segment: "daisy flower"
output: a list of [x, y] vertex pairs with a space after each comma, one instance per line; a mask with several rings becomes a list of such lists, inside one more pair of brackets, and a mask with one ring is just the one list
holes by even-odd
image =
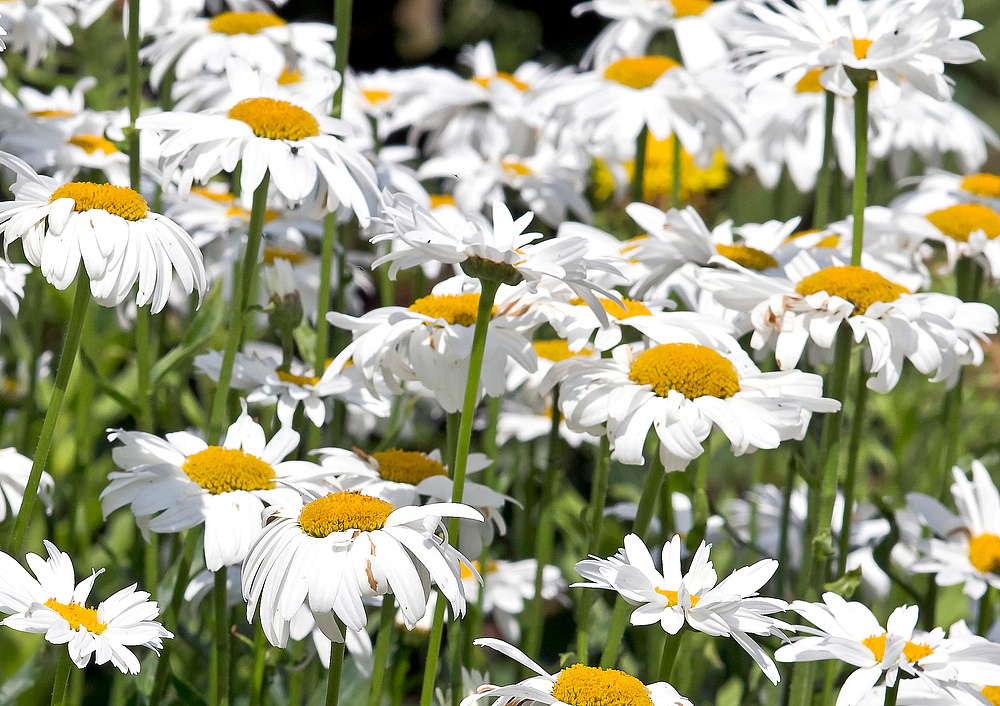
[[560, 406], [570, 426], [599, 436], [606, 433], [612, 443], [612, 458], [631, 465], [644, 464], [644, 446], [651, 427], [659, 437], [659, 455], [666, 471], [679, 471], [703, 452], [702, 443], [716, 426], [729, 438], [734, 455], [740, 455], [762, 448], [776, 448], [783, 439], [802, 439], [813, 413], [839, 411], [840, 402], [822, 397], [822, 379], [817, 375], [794, 370], [762, 373], [731, 337], [714, 343], [691, 333], [648, 346], [623, 345], [613, 349], [611, 359], [577, 359], [560, 382]]
[[906, 495], [907, 507], [931, 533], [930, 538], [917, 540], [917, 561], [907, 568], [915, 573], [933, 573], [937, 584], [943, 586], [962, 584], [964, 592], [972, 598], [981, 598], [990, 585], [1000, 588], [1000, 496], [990, 474], [980, 461], [974, 460], [972, 464], [972, 481], [958, 466], [952, 469], [954, 480], [951, 490], [958, 514], [952, 512], [936, 499], [921, 493], [912, 492]]
[[371, 162], [340, 139], [343, 123], [327, 115], [325, 107], [328, 96], [299, 94], [296, 102], [286, 101], [287, 94], [279, 93], [276, 80], [251, 70], [245, 62], [231, 60], [225, 64], [231, 93], [227, 106], [202, 113], [167, 112], [142, 116], [137, 122], [137, 128], [155, 131], [160, 138], [159, 161], [166, 181], [181, 167], [180, 190], [184, 194], [195, 180], [203, 184], [221, 171], [232, 172], [241, 164], [240, 184], [243, 193], [253, 193], [268, 172], [271, 186], [291, 208], [309, 200], [330, 212], [343, 207], [353, 210], [362, 222], [366, 223], [377, 200], [377, 181]]
[[909, 359], [919, 371], [935, 381], [946, 380], [953, 385], [962, 366], [983, 362], [981, 341], [997, 329], [997, 312], [985, 304], [966, 303], [955, 297], [938, 293], [912, 293], [905, 287], [872, 270], [846, 265], [834, 258], [830, 267], [822, 267], [805, 251], [784, 266], [782, 274], [769, 277], [745, 270], [705, 272], [699, 280], [723, 305], [749, 313], [753, 331], [751, 345], [754, 350], [773, 351], [780, 369], [794, 368], [805, 351], [811, 363], [832, 361], [835, 338], [841, 324], [850, 326], [856, 343], [865, 342], [865, 369], [874, 376], [866, 382], [869, 388], [885, 394], [899, 381], [904, 359]]
[[[26, 69], [33, 69], [59, 45], [66, 46], [72, 45], [74, 40], [70, 25], [76, 23], [79, 3], [68, 0], [39, 0], [32, 2], [25, 0], [16, 0], [6, 4], [0, 21], [0, 28], [9, 39], [1, 43], [12, 52], [26, 55]], [[1, 70], [6, 74], [6, 67]]]
[[[0, 524], [7, 518], [7, 505], [9, 505], [13, 515], [17, 514], [20, 508], [28, 478], [31, 470], [32, 460], [19, 453], [14, 447], [0, 449]], [[42, 502], [48, 515], [52, 513], [53, 501], [54, 480], [50, 474], [43, 471], [40, 480], [38, 490], [38, 497]]]
[[159, 612], [157, 602], [148, 600], [151, 594], [137, 590], [135, 585], [122, 589], [93, 609], [86, 605], [95, 580], [104, 570], [97, 571], [77, 585], [72, 560], [46, 539], [44, 543], [48, 559], [29, 553], [25, 559], [35, 575], [30, 574], [8, 554], [0, 553], [0, 613], [9, 614], [0, 624], [18, 631], [45, 635], [45, 640], [53, 644], [65, 644], [75, 665], [82, 669], [93, 660], [98, 664], [110, 662], [124, 674], [139, 674], [140, 662], [130, 648], [141, 645], [157, 652], [162, 646], [162, 639], [174, 637], [155, 620]]
[[444, 518], [482, 519], [478, 512], [466, 505], [447, 503], [400, 508], [374, 497], [347, 490], [270, 509], [266, 514], [263, 529], [252, 544], [243, 567], [243, 584], [249, 621], [260, 608], [261, 623], [268, 640], [277, 647], [287, 644], [290, 623], [303, 605], [307, 605], [320, 629], [332, 640], [337, 640], [336, 623], [338, 618], [349, 630], [364, 630], [367, 620], [362, 599], [392, 594], [410, 628], [423, 616], [432, 582], [449, 601], [455, 616], [464, 614], [466, 601], [459, 567], [469, 561], [437, 534]]
[[856, 90], [848, 71], [860, 71], [874, 74], [884, 90], [890, 90], [905, 81], [940, 100], [950, 98], [951, 90], [944, 73], [945, 62], [955, 64], [970, 63], [984, 58], [975, 44], [961, 38], [982, 28], [978, 22], [961, 18], [962, 4], [943, 0], [898, 2], [894, 0], [846, 0], [829, 7], [824, 0], [796, 0], [786, 3], [773, 0], [748, 0], [741, 8], [740, 21], [730, 34], [751, 83], [781, 75], [792, 84], [817, 67], [823, 68], [818, 80], [825, 89], [845, 97], [853, 96]]
[[474, 641], [475, 645], [489, 647], [516, 661], [538, 675], [509, 686], [481, 685], [475, 693], [461, 701], [462, 706], [470, 706], [483, 698], [494, 698], [493, 706], [512, 706], [537, 703], [546, 706], [588, 706], [599, 703], [605, 706], [691, 706], [691, 702], [666, 682], [659, 682], [648, 685], [622, 671], [576, 664], [563, 669], [555, 675], [550, 674], [515, 647], [495, 638], [480, 638]]
[[16, 172], [17, 178], [11, 189], [15, 200], [0, 204], [0, 225], [5, 249], [20, 238], [27, 261], [40, 268], [44, 277], [59, 290], [65, 289], [73, 282], [82, 264], [89, 278], [91, 293], [101, 305], [115, 306], [121, 303], [138, 282], [137, 306], [149, 304], [154, 313], [163, 308], [169, 297], [174, 271], [185, 292], [197, 291], [200, 296], [207, 290], [207, 281], [201, 254], [187, 233], [171, 220], [149, 210], [142, 196], [129, 188], [86, 182], [60, 183], [51, 177], [40, 176], [23, 161], [5, 153], [0, 153], [0, 162]]
[[31, 266], [21, 263], [8, 263], [3, 260], [0, 264], [0, 301], [11, 314], [16, 317], [19, 311], [20, 303], [24, 296], [24, 288], [27, 276], [31, 271]]
[[282, 460], [297, 448], [300, 434], [285, 426], [267, 441], [261, 426], [252, 420], [245, 410], [230, 427], [218, 446], [209, 446], [199, 437], [189, 432], [173, 432], [162, 438], [143, 432], [110, 430], [109, 439], [122, 443], [112, 450], [113, 459], [121, 471], [109, 473], [109, 484], [100, 495], [104, 517], [127, 504], [143, 527], [155, 533], [174, 533], [204, 524], [204, 551], [206, 568], [214, 572], [225, 566], [242, 562], [253, 540], [261, 529], [261, 514], [265, 506], [294, 501], [299, 493], [284, 484], [292, 483], [315, 488], [331, 488], [322, 469], [311, 462]]
[[772, 683], [778, 684], [779, 676], [776, 666], [767, 654], [749, 635], [785, 637], [780, 629], [791, 627], [770, 615], [787, 609], [787, 603], [778, 599], [759, 597], [757, 592], [771, 577], [778, 568], [778, 561], [767, 559], [737, 570], [719, 583], [709, 556], [711, 547], [703, 541], [695, 553], [687, 573], [681, 574], [681, 537], [675, 534], [662, 550], [662, 574], [655, 568], [651, 554], [636, 534], [625, 536], [624, 545], [615, 556], [605, 559], [594, 557], [577, 563], [576, 571], [588, 581], [574, 586], [615, 590], [631, 605], [638, 606], [631, 616], [632, 625], [650, 625], [658, 623], [669, 634], [676, 634], [686, 624], [698, 631], [711, 635], [732, 637], [754, 660]]

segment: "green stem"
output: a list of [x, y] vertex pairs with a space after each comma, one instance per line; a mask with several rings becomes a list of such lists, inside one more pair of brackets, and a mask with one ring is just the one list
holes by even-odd
[[851, 265], [860, 267], [863, 245], [864, 223], [864, 213], [867, 202], [867, 174], [869, 78], [866, 71], [864, 76], [854, 81], [857, 91], [855, 98], [855, 170], [853, 194], [853, 212], [854, 222]]
[[851, 435], [849, 443], [846, 474], [844, 482], [844, 503], [838, 549], [837, 576], [841, 576], [845, 573], [852, 526], [854, 498], [856, 494], [857, 474], [861, 439], [865, 430], [865, 408], [868, 391], [867, 383], [868, 375], [863, 368], [863, 362], [859, 361], [857, 373], [857, 385], [855, 391], [855, 404]]
[[978, 609], [977, 634], [984, 637], [986, 636], [993, 622], [993, 617], [994, 613], [993, 608], [994, 588], [988, 585], [986, 590], [979, 601]]
[[[590, 526], [588, 534], [588, 555], [595, 555], [599, 552], [610, 471], [610, 441], [606, 435], [600, 439], [595, 471], [591, 489], [590, 504]], [[578, 658], [582, 664], [588, 664], [589, 656], [588, 632], [590, 612], [594, 595], [590, 590], [581, 587], [580, 592], [577, 643]]]
[[886, 687], [885, 695], [884, 706], [896, 706], [901, 675], [897, 674], [896, 682], [890, 687]]
[[710, 434], [705, 441], [703, 453], [698, 458], [695, 466], [694, 493], [692, 501], [693, 520], [692, 529], [687, 538], [687, 546], [689, 550], [695, 551], [705, 536], [710, 511], [707, 493], [707, 479], [710, 462], [712, 435]]
[[675, 132], [672, 138], [673, 152], [672, 171], [671, 194], [671, 207], [678, 208], [682, 207], [681, 196], [682, 174], [681, 175], [682, 155], [682, 148], [679, 137]]
[[447, 601], [443, 595], [439, 594], [437, 598], [428, 645], [428, 650], [423, 679], [420, 702], [421, 706], [430, 706], [433, 697], [438, 665], [438, 660], [443, 634], [444, 615]]
[[127, 36], [127, 59], [129, 122], [128, 142], [130, 186], [136, 193], [141, 191], [140, 149], [139, 134], [135, 128], [135, 124], [141, 108], [141, 102], [139, 72], [139, 46], [140, 42], [139, 33], [139, 0], [128, 0], [129, 18]]
[[[664, 476], [663, 468], [659, 455], [658, 444], [654, 450], [640, 498], [632, 532], [645, 540]], [[628, 620], [630, 607], [619, 594], [616, 598], [614, 609], [600, 664], [601, 668], [609, 669], [614, 666]]]
[[648, 138], [648, 130], [644, 124], [636, 139], [636, 151], [631, 185], [630, 196], [632, 202], [643, 202], [646, 154], [646, 150]]
[[395, 613], [395, 602], [392, 594], [387, 594], [383, 598], [380, 614], [380, 624], [375, 648], [374, 663], [374, 669], [372, 675], [368, 706], [379, 706], [381, 699], [385, 674], [387, 670], [389, 651], [392, 640], [392, 635]]
[[52, 706], [64, 706], [72, 661], [68, 649], [60, 645], [60, 655], [53, 683], [53, 687], [51, 701]]
[[[339, 701], [342, 671], [345, 649], [345, 642], [331, 641], [331, 652], [326, 701], [326, 706], [337, 706]], [[345, 626], [340, 625], [342, 634]]]
[[208, 428], [208, 445], [215, 445], [220, 438], [225, 421], [233, 367], [236, 354], [241, 342], [248, 308], [257, 290], [256, 285], [260, 245], [264, 220], [270, 174], [266, 173], [254, 193], [247, 240], [240, 275], [233, 292], [234, 316], [231, 321]]
[[831, 163], [834, 157], [833, 150], [834, 141], [833, 130], [835, 97], [833, 93], [826, 91], [825, 95], [823, 161], [817, 180], [812, 223], [812, 229], [824, 229], [829, 221], [830, 192], [832, 177], [832, 167]]
[[[188, 531], [184, 541], [181, 559], [167, 612], [163, 616], [162, 624], [177, 633], [176, 627], [195, 552], [197, 550], [200, 531], [193, 529]], [[170, 657], [175, 640], [167, 640], [164, 644], [158, 659], [153, 688], [149, 701], [149, 706], [158, 706], [165, 692], [169, 670]]]
[[214, 703], [220, 706], [224, 706], [229, 703], [230, 621], [229, 611], [227, 603], [227, 569], [223, 567], [214, 574], [215, 643], [214, 647], [217, 657], [216, 661], [217, 669], [217, 689]]
[[[796, 481], [796, 465], [790, 459], [786, 471], [786, 480], [783, 492], [783, 501], [778, 551], [778, 567], [775, 577], [775, 595], [782, 597], [785, 593], [789, 545], [790, 547], [791, 499]], [[802, 554], [803, 560], [807, 555], [803, 547]]]
[[153, 432], [152, 405], [151, 392], [149, 388], [151, 359], [150, 320], [151, 313], [149, 307], [138, 307], [135, 325], [135, 336], [136, 342], [138, 378], [137, 395], [140, 412], [138, 423], [140, 431]]
[[[7, 553], [13, 556], [19, 556], [35, 502], [39, 483], [50, 452], [54, 433], [70, 377], [79, 348], [88, 307], [91, 299], [89, 281], [81, 262], [76, 281], [76, 291], [51, 395], [34, 455], [23, 498], [7, 546]], [[30, 365], [37, 365], [36, 361], [31, 361]]]
[[[29, 329], [30, 354], [26, 359], [30, 362], [28, 368], [28, 385], [25, 403], [19, 422], [22, 426], [18, 438], [20, 451], [26, 454], [30, 452], [33, 421], [35, 417], [38, 375], [38, 360], [43, 351], [44, 317], [39, 315], [24, 317], [30, 320]], [[27, 277], [24, 300], [21, 307], [21, 312], [44, 312], [44, 279], [40, 271], [34, 270]]]
[[249, 706], [261, 706], [264, 702], [264, 681], [268, 643], [262, 627], [262, 623], [258, 620], [255, 629], [253, 648], [253, 659], [252, 676], [249, 697]]
[[[328, 214], [324, 220], [324, 225], [320, 261], [320, 275], [318, 299], [317, 329], [314, 370], [324, 370], [328, 352], [329, 324], [326, 317], [330, 305], [331, 289], [332, 265], [337, 234], [337, 226], [335, 214]], [[309, 443], [311, 449], [319, 446], [321, 430], [315, 427], [310, 430]]]
[[551, 424], [548, 439], [548, 460], [540, 504], [541, 511], [538, 521], [535, 555], [537, 564], [534, 585], [534, 594], [529, 608], [527, 626], [528, 630], [525, 641], [525, 654], [538, 661], [544, 627], [542, 586], [544, 570], [551, 557], [553, 547], [555, 530], [552, 505], [555, 487], [558, 482], [558, 475], [562, 460], [562, 449], [559, 431], [561, 418], [559, 410], [559, 386], [555, 385], [552, 394], [552, 403]]
[[659, 668], [658, 677], [658, 681], [665, 682], [670, 682], [670, 680], [685, 631], [686, 623], [684, 623], [676, 634], [667, 636], [664, 646]]

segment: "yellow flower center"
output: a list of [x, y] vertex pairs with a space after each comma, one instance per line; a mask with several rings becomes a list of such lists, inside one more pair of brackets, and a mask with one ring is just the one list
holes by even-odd
[[665, 397], [673, 390], [691, 400], [705, 395], [726, 399], [740, 391], [739, 377], [735, 367], [728, 359], [709, 347], [685, 343], [672, 343], [657, 346], [641, 353], [632, 361], [628, 379], [640, 385], [650, 385], [658, 396]]
[[[640, 315], [651, 316], [650, 310], [643, 303], [627, 298], [622, 298], [623, 307], [611, 299], [599, 297], [599, 301], [607, 313], [614, 318], [619, 319]], [[587, 306], [586, 302], [581, 296], [571, 299], [570, 304], [577, 306]]]
[[[666, 597], [669, 607], [674, 607], [678, 605], [678, 591], [661, 589], [657, 587], [653, 589], [657, 593]], [[693, 607], [697, 605], [700, 600], [699, 596], [690, 595], [691, 606]]]
[[669, 0], [674, 7], [675, 17], [683, 17], [699, 15], [712, 5], [712, 0]]
[[265, 97], [245, 99], [234, 106], [228, 111], [228, 117], [243, 122], [250, 126], [256, 136], [274, 140], [298, 140], [319, 135], [319, 127], [317, 119], [306, 110], [289, 102]]
[[962, 181], [961, 187], [964, 191], [981, 196], [995, 198], [1000, 198], [1000, 176], [988, 173], [979, 173], [965, 177]]
[[577, 664], [560, 671], [552, 688], [551, 695], [557, 700], [570, 706], [652, 706], [653, 702], [645, 685], [639, 680], [621, 671]]
[[795, 90], [799, 93], [821, 93], [825, 91], [819, 80], [820, 76], [823, 72], [823, 68], [816, 68], [809, 71], [796, 83]]
[[269, 245], [264, 247], [263, 262], [268, 265], [273, 265], [277, 259], [283, 259], [288, 261], [292, 264], [300, 264], [307, 261], [310, 256], [308, 252], [297, 248]]
[[182, 468], [191, 480], [213, 495], [240, 490], [249, 491], [274, 489], [276, 477], [273, 468], [266, 462], [240, 449], [229, 449], [216, 446], [209, 447], [188, 457]]
[[64, 110], [55, 109], [53, 110], [30, 111], [29, 115], [37, 118], [57, 118], [72, 117], [77, 114], [75, 112]]
[[456, 205], [454, 196], [447, 194], [430, 194], [430, 205], [432, 209], [445, 205], [454, 206]]
[[278, 370], [276, 371], [277, 375], [281, 381], [290, 383], [301, 386], [311, 385], [314, 386], [320, 381], [320, 377], [296, 375], [287, 372]]
[[[839, 235], [832, 234], [823, 238], [814, 245], [814, 247], [836, 249], [839, 244]], [[789, 243], [796, 239], [805, 236], [823, 232], [819, 229], [809, 229], [795, 232], [786, 238], [785, 243]]]
[[866, 58], [870, 47], [874, 41], [866, 38], [854, 38], [852, 40], [855, 57], [860, 60]]
[[1000, 568], [1000, 537], [994, 534], [982, 534], [972, 538], [969, 543], [969, 553], [970, 561], [977, 570], [984, 573], [996, 573]]
[[779, 266], [777, 262], [770, 254], [755, 248], [740, 244], [729, 245], [720, 244], [715, 247], [719, 254], [749, 269], [760, 271]]
[[878, 273], [857, 266], [842, 266], [825, 268], [802, 279], [796, 286], [796, 293], [805, 296], [824, 291], [830, 295], [839, 297], [854, 304], [855, 313], [865, 313], [870, 306], [876, 302], [892, 302], [898, 299], [900, 295], [910, 293], [908, 289], [888, 280]]
[[[477, 571], [482, 575], [493, 573], [497, 570], [499, 565], [497, 561], [493, 560], [488, 560], [484, 572], [480, 562], [477, 560], [472, 562], [472, 564]], [[461, 577], [463, 580], [473, 578], [473, 574], [463, 563], [460, 566]]]
[[1000, 686], [985, 686], [980, 693], [994, 706], [1000, 706]]
[[210, 19], [208, 25], [212, 32], [229, 35], [246, 34], [255, 34], [264, 28], [285, 25], [285, 21], [278, 17], [268, 13], [258, 12], [224, 12]]
[[426, 478], [434, 476], [446, 476], [447, 474], [442, 464], [422, 453], [395, 449], [370, 454], [378, 462], [380, 476], [387, 481], [412, 485], [416, 485]]
[[[914, 663], [923, 658], [933, 654], [933, 649], [923, 643], [908, 641], [904, 645], [903, 654], [904, 658], [910, 663]], [[883, 633], [878, 635], [872, 635], [862, 640], [862, 643], [871, 650], [876, 660], [880, 662], [883, 660], [885, 652], [887, 633]]]
[[107, 625], [100, 622], [97, 617], [97, 610], [75, 603], [64, 604], [52, 599], [45, 601], [44, 605], [56, 612], [68, 622], [71, 630], [77, 631], [83, 629], [93, 634], [99, 635], [105, 631]]
[[88, 154], [93, 154], [99, 150], [105, 154], [111, 154], [119, 152], [112, 142], [99, 135], [77, 135], [69, 138], [68, 143], [81, 148]]
[[363, 90], [362, 93], [366, 100], [371, 104], [376, 105], [387, 101], [391, 95], [389, 91], [383, 90]]
[[334, 532], [346, 531], [352, 529], [369, 532], [383, 528], [388, 517], [396, 508], [391, 504], [380, 499], [362, 494], [356, 491], [344, 491], [330, 494], [306, 504], [299, 514], [299, 525], [304, 533], [317, 538], [323, 538]]
[[944, 234], [957, 241], [968, 242], [970, 234], [982, 230], [988, 239], [993, 239], [1000, 235], [1000, 214], [984, 205], [970, 203], [953, 205], [947, 208], [935, 211], [927, 215], [927, 219]]
[[215, 191], [202, 186], [192, 186], [191, 191], [193, 193], [218, 203], [230, 203], [233, 201], [233, 197], [231, 193], [227, 191]]
[[[466, 326], [474, 326], [477, 320], [480, 297], [479, 293], [467, 293], [459, 295], [429, 295], [418, 299], [408, 307], [409, 310], [435, 319], [444, 319], [448, 324]], [[496, 315], [497, 310], [494, 306], [491, 315]]]
[[522, 162], [514, 160], [502, 160], [501, 165], [504, 170], [512, 175], [519, 176], [528, 176], [533, 173], [531, 169]]
[[499, 71], [494, 75], [486, 77], [475, 77], [470, 80], [487, 89], [490, 83], [495, 80], [502, 80], [512, 85], [520, 91], [524, 91], [528, 89], [528, 85], [524, 82], [516, 78], [513, 74], [507, 72]]
[[96, 209], [103, 210], [129, 221], [138, 221], [146, 218], [148, 211], [147, 203], [140, 194], [128, 188], [107, 184], [97, 184], [89, 182], [72, 182], [59, 187], [55, 190], [50, 198], [50, 204], [61, 198], [71, 198], [74, 202], [74, 211], [81, 212]]
[[[674, 142], [672, 137], [659, 141], [647, 134], [642, 201], [653, 205], [660, 200], [669, 199], [672, 194], [673, 176], [673, 156]], [[710, 167], [700, 168], [689, 153], [681, 149], [681, 181], [680, 194], [683, 199], [689, 198], [691, 194], [704, 193], [721, 189], [730, 181], [730, 174], [723, 152], [716, 149]], [[595, 200], [602, 201], [615, 194], [616, 182], [607, 164], [601, 160], [595, 160], [591, 175]], [[635, 160], [627, 160], [623, 163], [630, 182], [634, 178]]]
[[278, 77], [277, 82], [280, 85], [288, 85], [301, 82], [302, 78], [302, 73], [297, 70], [290, 70], [286, 67]]
[[678, 62], [668, 57], [655, 55], [643, 57], [630, 57], [621, 59], [608, 66], [604, 71], [604, 78], [636, 89], [649, 88], [661, 75], [678, 66]]
[[876, 661], [881, 662], [884, 656], [887, 634], [883, 633], [879, 635], [872, 635], [862, 640], [862, 644], [869, 648], [873, 654]]
[[550, 361], [558, 362], [587, 353], [589, 351], [583, 350], [576, 352], [570, 351], [566, 340], [562, 339], [546, 339], [544, 340], [536, 340], [532, 344], [537, 356]]

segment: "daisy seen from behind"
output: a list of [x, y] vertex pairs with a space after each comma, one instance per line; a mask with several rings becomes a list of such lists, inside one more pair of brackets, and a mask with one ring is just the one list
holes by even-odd
[[157, 651], [162, 647], [162, 640], [174, 636], [154, 620], [160, 612], [157, 603], [149, 600], [150, 594], [137, 590], [134, 584], [117, 592], [94, 608], [86, 606], [94, 583], [103, 570], [97, 571], [80, 583], [76, 582], [73, 564], [68, 554], [59, 551], [52, 543], [44, 541], [48, 559], [29, 553], [25, 559], [35, 576], [30, 574], [8, 554], [0, 553], [0, 613], [8, 614], [0, 625], [24, 632], [45, 635], [45, 639], [52, 644], [65, 644], [75, 665], [82, 669], [93, 660], [98, 664], [110, 662], [124, 674], [139, 674], [140, 662], [130, 648], [140, 645]]

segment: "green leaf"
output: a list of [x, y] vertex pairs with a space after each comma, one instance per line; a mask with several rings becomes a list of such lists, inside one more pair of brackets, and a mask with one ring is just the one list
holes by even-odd
[[216, 284], [202, 302], [201, 308], [195, 316], [189, 327], [183, 343], [169, 351], [152, 366], [150, 373], [150, 389], [159, 383], [161, 378], [173, 369], [198, 353], [211, 338], [215, 330], [223, 320], [225, 309], [220, 282]]
[[100, 391], [113, 399], [124, 410], [129, 414], [138, 417], [141, 413], [139, 406], [132, 400], [107, 383], [104, 377], [97, 369], [96, 365], [91, 357], [81, 348], [79, 354], [81, 363], [84, 369], [92, 378]]
[[6, 706], [15, 704], [19, 696], [35, 686], [40, 681], [44, 679], [44, 675], [53, 672], [53, 666], [46, 668], [45, 659], [46, 651], [38, 651], [34, 657], [26, 662], [0, 686], [0, 706]]
[[207, 706], [206, 702], [196, 690], [190, 685], [175, 675], [172, 675], [172, 679], [178, 698], [178, 703], [184, 704], [188, 706]]
[[842, 576], [836, 580], [824, 585], [824, 590], [836, 593], [846, 599], [851, 598], [860, 584], [863, 570], [859, 567], [848, 571]]
[[[302, 360], [314, 363], [316, 355], [317, 332], [306, 323], [302, 322], [293, 332], [293, 336], [298, 347]], [[321, 375], [321, 371], [315, 374]]]

